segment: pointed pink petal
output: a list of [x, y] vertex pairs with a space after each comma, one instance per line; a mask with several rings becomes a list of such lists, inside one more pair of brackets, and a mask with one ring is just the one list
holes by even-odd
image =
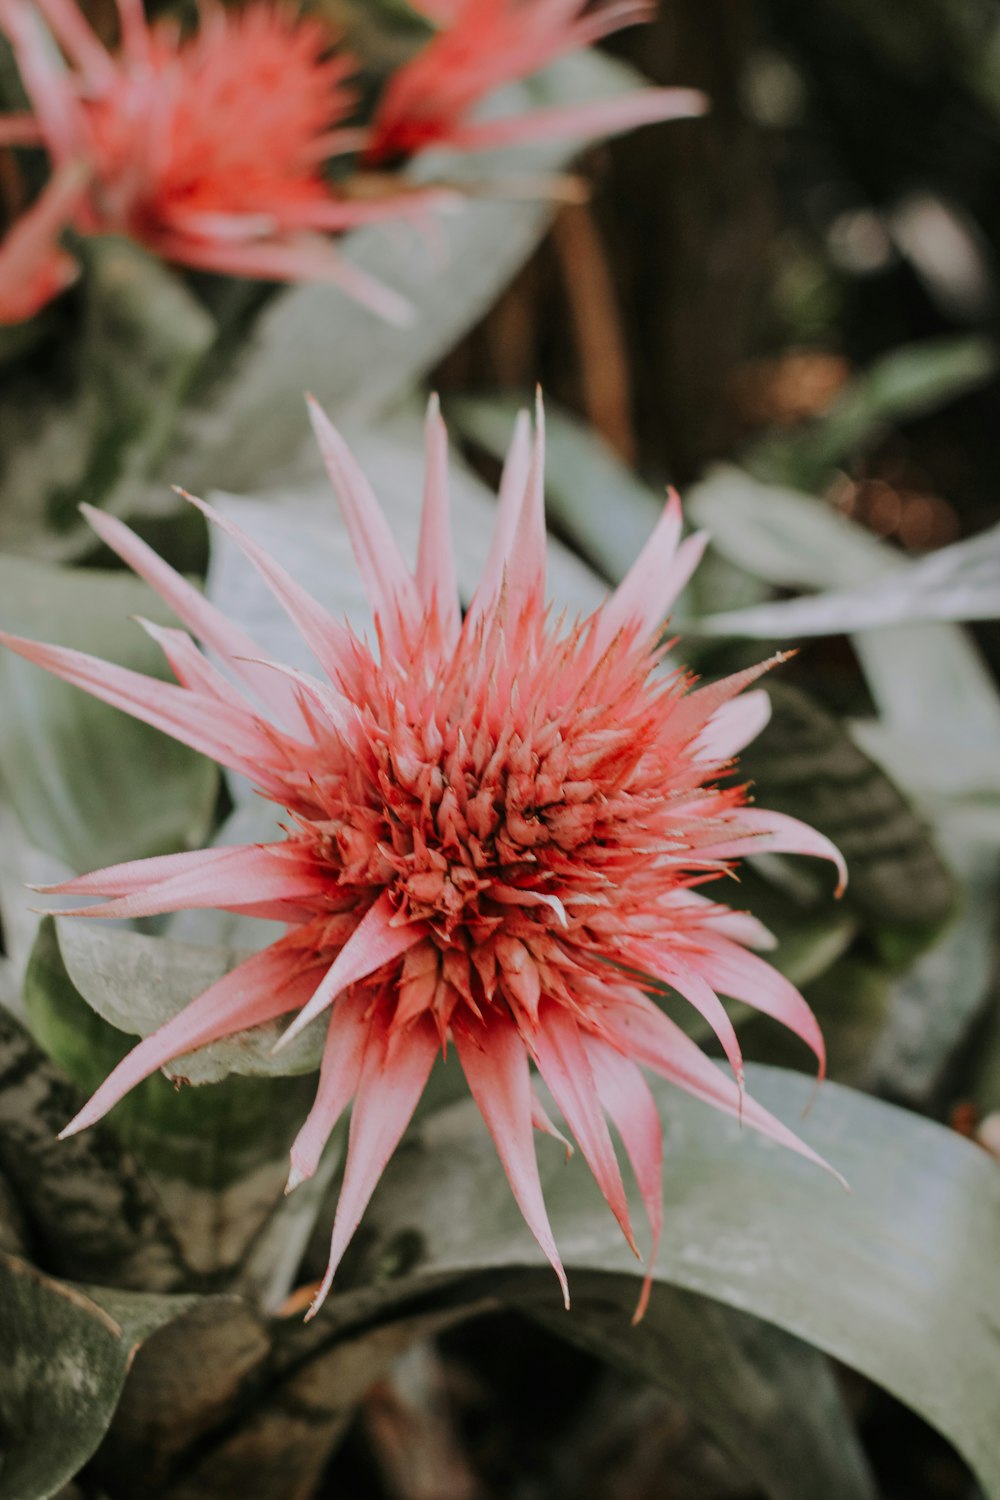
[[563, 1146], [567, 1162], [574, 1153], [574, 1148], [570, 1140], [555, 1126], [533, 1087], [531, 1093], [531, 1121], [534, 1129], [555, 1139]]
[[121, 50], [131, 67], [141, 67], [149, 62], [151, 53], [151, 33], [146, 21], [142, 0], [117, 0], [121, 31]]
[[69, 223], [86, 190], [89, 173], [79, 162], [69, 161], [59, 168], [37, 200], [17, 219], [0, 245], [0, 323], [17, 323], [31, 317], [77, 279], [79, 268], [74, 260], [59, 244], [59, 236]]
[[506, 564], [507, 602], [513, 620], [525, 609], [541, 607], [544, 601], [546, 577], [546, 536], [544, 503], [545, 423], [540, 391], [536, 403], [535, 436], [529, 473]]
[[338, 1119], [353, 1097], [361, 1077], [362, 1063], [370, 1026], [370, 997], [363, 994], [346, 997], [332, 1008], [322, 1060], [318, 1090], [313, 1106], [291, 1149], [291, 1167], [286, 1192], [291, 1191], [303, 1181], [314, 1175], [323, 1150]]
[[[64, 911], [59, 915], [107, 918], [137, 918], [181, 910], [243, 908], [273, 901], [291, 901], [320, 897], [330, 892], [331, 878], [312, 861], [297, 855], [285, 845], [250, 845], [193, 852], [189, 855], [172, 857], [179, 861], [174, 873], [158, 881], [148, 877], [144, 886], [95, 906]], [[155, 861], [138, 861], [135, 868]]]
[[733, 1024], [720, 999], [702, 972], [697, 972], [703, 968], [699, 960], [692, 960], [692, 965], [685, 964], [672, 954], [659, 955], [651, 945], [633, 945], [631, 951], [624, 955], [627, 962], [636, 962], [636, 966], [677, 990], [708, 1022], [721, 1045], [741, 1087], [744, 1074], [742, 1054]]
[[[13, 49], [21, 78], [54, 164], [59, 167], [80, 153], [86, 142], [86, 130], [81, 110], [68, 69], [51, 36], [43, 24], [37, 7], [22, 0], [0, 0], [0, 26], [7, 35]], [[74, 4], [62, 2], [82, 34], [88, 34], [99, 55], [102, 51]], [[103, 54], [104, 65], [109, 65], [109, 59]]]
[[457, 1011], [451, 1025], [460, 1061], [471, 1092], [495, 1144], [516, 1201], [536, 1241], [556, 1272], [567, 1308], [569, 1304], [568, 1286], [545, 1208], [532, 1135], [535, 1114], [526, 1049], [513, 1024], [499, 1012], [490, 1015], [485, 1025], [476, 1026]]
[[734, 910], [714, 901], [696, 891], [685, 891], [683, 895], [682, 907], [696, 908], [699, 926], [707, 924], [710, 931], [717, 932], [744, 946], [762, 950], [771, 950], [777, 946], [777, 938], [750, 912]]
[[231, 970], [151, 1035], [145, 1038], [120, 1062], [80, 1112], [60, 1134], [61, 1140], [97, 1122], [136, 1085], [173, 1059], [223, 1037], [268, 1021], [300, 1005], [314, 982], [313, 975], [300, 972], [297, 953], [284, 938]]
[[630, 1248], [638, 1254], [629, 1218], [627, 1202], [620, 1172], [587, 1057], [576, 1022], [561, 1006], [549, 1002], [532, 1039], [537, 1065], [625, 1236]]
[[414, 626], [422, 617], [417, 589], [374, 493], [340, 433], [330, 422], [314, 399], [309, 396], [308, 405], [312, 426], [346, 523], [353, 551], [371, 605], [394, 650], [402, 657], [406, 651], [398, 627], [400, 618]]
[[384, 965], [400, 957], [428, 935], [427, 925], [419, 922], [393, 925], [395, 911], [388, 891], [384, 891], [366, 913], [328, 970], [308, 1003], [283, 1034], [274, 1050], [279, 1051], [346, 988], [369, 976]]
[[214, 697], [240, 712], [250, 712], [249, 706], [234, 687], [199, 650], [189, 635], [178, 629], [160, 626], [142, 617], [136, 617], [139, 625], [160, 647], [173, 673], [180, 685], [209, 697]]
[[458, 150], [481, 150], [546, 140], [604, 138], [627, 132], [646, 124], [698, 116], [706, 112], [709, 100], [700, 91], [680, 88], [646, 89], [629, 96], [585, 104], [532, 110], [520, 115], [466, 124], [449, 133], [448, 144]]
[[673, 1021], [637, 991], [632, 1004], [608, 1012], [603, 1018], [604, 1028], [632, 1060], [652, 1070], [696, 1097], [828, 1170], [843, 1183], [841, 1176], [815, 1152], [750, 1096], [741, 1097], [737, 1085]]
[[[207, 518], [233, 540], [266, 582], [327, 674], [335, 679], [342, 661], [351, 644], [348, 632], [305, 590], [287, 572], [267, 551], [236, 524], [199, 498], [182, 492]], [[259, 659], [255, 665], [261, 670]]]
[[109, 513], [84, 504], [80, 508], [89, 524], [105, 544], [114, 552], [163, 599], [181, 620], [206, 647], [216, 653], [251, 689], [263, 705], [290, 727], [301, 729], [305, 725], [294, 692], [273, 673], [257, 665], [255, 659], [265, 655], [262, 649], [220, 611], [197, 589], [171, 567], [125, 524]]
[[788, 815], [757, 808], [741, 808], [728, 819], [734, 836], [706, 846], [713, 856], [723, 858], [744, 857], [767, 852], [799, 854], [826, 859], [834, 864], [838, 873], [838, 884], [835, 894], [839, 897], [847, 886], [847, 868], [843, 856], [831, 840], [801, 821]]
[[311, 281], [335, 285], [360, 304], [395, 326], [407, 326], [414, 321], [414, 309], [406, 299], [366, 274], [338, 253], [325, 237], [307, 235], [240, 244], [227, 241], [213, 242], [179, 234], [159, 233], [150, 239], [150, 247], [164, 258], [189, 267], [227, 275], [279, 281]]
[[675, 490], [670, 489], [667, 503], [653, 531], [639, 555], [620, 584], [600, 610], [597, 619], [595, 642], [597, 654], [601, 656], [622, 629], [638, 625], [642, 634], [648, 634], [662, 621], [665, 611], [661, 609], [661, 581], [675, 558], [681, 534], [682, 520], [681, 502]]
[[44, 140], [38, 123], [30, 114], [9, 114], [0, 117], [0, 146], [7, 147], [41, 145]]
[[105, 87], [113, 80], [115, 71], [112, 59], [88, 23], [79, 5], [72, 0], [37, 0], [38, 7], [60, 43], [79, 70], [86, 75], [90, 84]]
[[270, 780], [268, 773], [284, 763], [280, 753], [249, 712], [239, 713], [221, 702], [68, 648], [46, 645], [0, 632], [0, 643], [26, 659], [105, 702], [162, 731], [190, 747], [243, 774], [260, 786]]
[[619, 1133], [632, 1166], [650, 1225], [652, 1240], [647, 1272], [632, 1321], [634, 1326], [641, 1320], [647, 1308], [663, 1228], [663, 1139], [660, 1115], [650, 1088], [637, 1066], [613, 1048], [593, 1037], [585, 1037], [584, 1044], [592, 1067], [600, 1101]]
[[825, 1072], [825, 1045], [820, 1027], [810, 1007], [792, 983], [759, 957], [724, 937], [703, 933], [698, 940], [698, 953], [691, 955], [691, 961], [712, 985], [735, 1000], [742, 1001], [785, 1025], [806, 1043], [818, 1058], [820, 1078]]
[[466, 629], [472, 628], [496, 600], [502, 584], [505, 566], [510, 552], [530, 473], [532, 448], [530, 418], [524, 410], [518, 413], [512, 438], [504, 466], [499, 489], [496, 523], [489, 553], [466, 618]]
[[385, 1015], [373, 1019], [352, 1115], [346, 1169], [336, 1212], [328, 1268], [307, 1316], [314, 1317], [330, 1289], [338, 1265], [377, 1184], [418, 1103], [439, 1050], [439, 1040], [433, 1023], [426, 1018], [390, 1039]]
[[290, 204], [281, 210], [282, 227], [338, 232], [388, 221], [425, 223], [435, 211], [454, 209], [463, 202], [461, 195], [448, 187], [435, 186], [424, 188], [414, 188], [375, 198], [329, 197], [323, 200]]
[[452, 644], [456, 643], [461, 627], [461, 621], [448, 506], [448, 440], [436, 393], [429, 401], [426, 426], [427, 453], [416, 577], [417, 586], [425, 611], [436, 609], [440, 620], [443, 642]]
[[767, 672], [789, 659], [789, 653], [777, 653], [765, 661], [688, 692], [677, 704], [671, 717], [668, 733], [679, 744], [697, 738], [720, 709], [743, 692]]
[[723, 705], [711, 718], [695, 744], [695, 759], [706, 762], [723, 762], [729, 760], [754, 740], [771, 718], [771, 699], [765, 690], [759, 689], [747, 693]]

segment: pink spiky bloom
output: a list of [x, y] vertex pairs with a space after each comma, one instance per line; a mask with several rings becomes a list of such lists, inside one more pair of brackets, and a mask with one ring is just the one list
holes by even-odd
[[656, 9], [650, 0], [471, 0], [431, 0], [417, 7], [441, 25], [435, 36], [389, 80], [376, 111], [367, 148], [367, 159], [374, 163], [438, 146], [471, 151], [540, 140], [617, 134], [643, 124], [701, 114], [708, 105], [704, 95], [694, 89], [648, 88], [620, 97], [574, 106], [555, 106], [487, 120], [474, 118], [477, 106], [501, 86], [532, 75], [565, 54], [585, 48], [612, 32], [650, 18]]
[[[501, 483], [495, 535], [483, 578], [462, 620], [447, 521], [446, 431], [432, 402], [421, 535], [415, 572], [405, 564], [373, 493], [340, 436], [315, 406], [312, 418], [375, 615], [378, 650], [336, 621], [245, 533], [197, 500], [261, 573], [319, 661], [322, 678], [268, 662], [260, 649], [113, 516], [87, 511], [100, 537], [153, 586], [226, 671], [212, 664], [185, 631], [154, 628], [179, 685], [166, 684], [70, 650], [0, 635], [12, 650], [239, 772], [291, 815], [286, 838], [271, 844], [182, 853], [116, 866], [50, 889], [104, 900], [75, 914], [128, 918], [206, 906], [285, 921], [285, 935], [232, 970], [126, 1056], [63, 1134], [92, 1125], [142, 1079], [182, 1053], [294, 1011], [279, 1046], [326, 1010], [329, 1018], [316, 1102], [292, 1148], [290, 1186], [312, 1175], [336, 1121], [353, 1100], [347, 1160], [319, 1304], [439, 1054], [452, 1044], [528, 1225], [567, 1289], [542, 1197], [532, 1129], [551, 1130], [528, 1065], [535, 1064], [632, 1247], [635, 1242], [608, 1119], [617, 1127], [650, 1220], [654, 1256], [662, 1222], [662, 1130], [644, 1067], [799, 1152], [813, 1153], [744, 1092], [740, 1048], [719, 993], [744, 1001], [794, 1030], [824, 1063], [822, 1035], [804, 999], [751, 949], [769, 942], [757, 920], [712, 901], [701, 888], [750, 853], [791, 850], [844, 863], [830, 841], [796, 820], [749, 806], [746, 788], [732, 783], [733, 757], [766, 721], [766, 696], [744, 692], [770, 663], [703, 687], [664, 666], [658, 640], [664, 613], [697, 564], [705, 538], [681, 539], [681, 508], [674, 494], [633, 570], [599, 610], [576, 623], [553, 620], [546, 608], [542, 428], [520, 417]], [[649, 996], [664, 985], [682, 995], [712, 1024], [736, 1076], [719, 1069]]]
[[35, 114], [0, 119], [0, 144], [44, 144], [56, 169], [74, 160], [87, 166], [90, 183], [71, 220], [81, 233], [124, 233], [168, 261], [196, 269], [272, 280], [331, 280], [387, 317], [402, 319], [408, 311], [400, 298], [342, 259], [328, 234], [378, 220], [420, 215], [439, 194], [396, 190], [358, 200], [335, 192], [322, 173], [323, 160], [355, 145], [355, 133], [341, 126], [356, 101], [346, 82], [355, 66], [322, 23], [265, 0], [256, 0], [240, 11], [207, 8], [197, 34], [184, 39], [169, 20], [148, 26], [140, 0], [119, 0], [121, 40], [117, 53], [104, 47], [73, 0], [0, 0], [0, 27], [10, 40]]

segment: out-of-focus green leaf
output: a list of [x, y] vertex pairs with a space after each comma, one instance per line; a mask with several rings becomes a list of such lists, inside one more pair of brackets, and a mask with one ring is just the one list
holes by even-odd
[[767, 727], [740, 756], [741, 772], [755, 782], [755, 795], [762, 806], [800, 818], [826, 834], [839, 846], [847, 861], [850, 879], [845, 899], [864, 921], [892, 960], [927, 943], [953, 910], [954, 884], [918, 818], [883, 772], [856, 746], [833, 716], [797, 689], [773, 683], [768, 685], [773, 715]]
[[949, 848], [950, 861], [960, 878], [961, 901], [958, 918], [943, 938], [894, 984], [889, 1022], [871, 1058], [869, 1075], [880, 1092], [900, 1101], [924, 1107], [936, 1101], [989, 998], [991, 980], [995, 968], [1000, 882], [1000, 856], [994, 839], [976, 843], [964, 837]]
[[[316, 1085], [310, 1077], [258, 1077], [234, 1074], [206, 1088], [176, 1087], [158, 1073], [130, 1092], [108, 1118], [122, 1145], [131, 1150], [153, 1181], [188, 1264], [204, 1273], [235, 1269], [279, 1202], [287, 1171], [287, 1152], [311, 1105]], [[99, 930], [47, 919], [41, 926], [25, 982], [25, 1000], [32, 1032], [81, 1089], [92, 1091], [132, 1045], [136, 1032], [151, 1030], [226, 969], [233, 955], [114, 930]], [[249, 1036], [218, 1044], [227, 1050], [204, 1063], [197, 1053], [172, 1065], [175, 1080], [218, 1075], [222, 1069], [267, 1070], [266, 1044]], [[304, 1064], [300, 1053], [291, 1066]]]
[[810, 1500], [876, 1500], [877, 1490], [827, 1360], [818, 1352], [774, 1327], [708, 1298], [661, 1284], [642, 1323], [633, 1328], [625, 1317], [620, 1285], [612, 1278], [592, 1273], [574, 1277], [572, 1312], [567, 1318], [542, 1292], [514, 1294], [515, 1303], [553, 1333], [670, 1392], [731, 1456], [768, 1500], [802, 1500], [802, 1476], [808, 1472]]
[[[97, 1015], [118, 1031], [136, 1037], [151, 1034], [245, 956], [229, 948], [187, 943], [168, 938], [144, 935], [80, 919], [44, 918], [32, 959], [48, 975], [60, 975]], [[323, 1028], [311, 1027], [274, 1058], [271, 1049], [285, 1027], [272, 1021], [232, 1038], [223, 1039], [177, 1059], [167, 1070], [169, 1077], [195, 1086], [217, 1082], [233, 1074], [255, 1077], [274, 1077], [311, 1071], [319, 1063]]]
[[[201, 841], [210, 823], [218, 786], [218, 769], [207, 759], [4, 650], [0, 655], [0, 777], [32, 843], [81, 870], [180, 848]], [[177, 623], [142, 582], [122, 573], [62, 569], [32, 561], [0, 558], [0, 627], [21, 635], [78, 648], [149, 674], [163, 676], [166, 670], [160, 650], [128, 616], [135, 615]]]
[[839, 514], [831, 505], [797, 489], [761, 481], [734, 465], [717, 465], [686, 494], [686, 509], [696, 523], [711, 533], [713, 546], [732, 562], [777, 586], [804, 588], [847, 588], [879, 577], [895, 566], [904, 566], [904, 559], [871, 533]]
[[747, 456], [748, 467], [762, 478], [812, 489], [822, 486], [838, 463], [863, 450], [890, 424], [915, 418], [984, 385], [997, 371], [996, 348], [978, 335], [925, 340], [891, 351], [851, 382], [824, 416], [799, 432], [772, 435], [760, 441]]
[[128, 241], [98, 236], [83, 244], [85, 319], [66, 391], [45, 386], [33, 392], [20, 381], [0, 404], [0, 480], [5, 498], [0, 517], [0, 548], [57, 559], [77, 555], [91, 540], [76, 511], [81, 500], [118, 509], [134, 500], [162, 455], [194, 371], [215, 337], [214, 323], [172, 270]]
[[764, 639], [849, 633], [930, 620], [962, 621], [1000, 617], [1000, 528], [994, 528], [975, 537], [940, 550], [900, 568], [862, 588], [822, 594], [703, 616], [690, 624], [699, 631], [711, 634], [755, 637]]
[[[1000, 1495], [1000, 1454], [996, 1442], [995, 1392], [1000, 1374], [1000, 1333], [993, 1315], [1000, 1286], [995, 1249], [1000, 1229], [1000, 1178], [986, 1154], [936, 1124], [846, 1088], [827, 1083], [803, 1120], [813, 1092], [810, 1079], [753, 1065], [747, 1070], [748, 1092], [785, 1120], [846, 1176], [850, 1194], [815, 1166], [756, 1137], [666, 1084], [652, 1085], [667, 1125], [665, 1229], [655, 1281], [698, 1293], [771, 1322], [869, 1376], [939, 1428], [971, 1465], [991, 1500]], [[487, 1134], [472, 1105], [459, 1105], [431, 1116], [391, 1163], [366, 1219], [370, 1237], [340, 1298], [342, 1309], [401, 1301], [425, 1288], [476, 1275], [516, 1303], [516, 1294], [499, 1274], [523, 1266], [525, 1293], [534, 1302], [544, 1276], [555, 1318], [559, 1291], [520, 1217]], [[579, 1155], [566, 1165], [556, 1142], [538, 1145], [544, 1191], [572, 1291], [580, 1271], [603, 1272], [627, 1322], [642, 1275]]]
[[0, 1346], [3, 1350], [0, 1395], [0, 1500], [46, 1500], [77, 1472], [96, 1449], [114, 1413], [133, 1354], [144, 1339], [189, 1308], [196, 1299], [135, 1293], [87, 1292], [68, 1283], [53, 1280], [19, 1259], [0, 1253]]
[[[489, 307], [544, 233], [553, 208], [538, 178], [562, 169], [581, 149], [582, 142], [546, 142], [468, 158], [426, 159], [427, 174], [440, 167], [448, 181], [461, 173], [470, 185], [470, 196], [432, 215], [428, 234], [400, 225], [370, 228], [343, 236], [339, 248], [346, 259], [409, 298], [417, 314], [409, 327], [394, 327], [351, 301], [334, 287], [300, 286], [277, 295], [259, 319], [237, 366], [176, 447], [168, 466], [172, 480], [198, 492], [223, 485], [236, 490], [259, 490], [262, 481], [289, 463], [310, 434], [301, 395], [308, 389], [339, 420], [369, 421], [417, 381]], [[502, 104], [513, 113], [529, 107], [567, 105], [628, 92], [637, 86], [636, 74], [619, 63], [593, 52], [582, 52], [557, 62], [531, 81], [506, 90]]]
[[[989, 778], [989, 752], [1000, 739], [1000, 700], [991, 674], [975, 644], [958, 625], [922, 624], [856, 632], [851, 637], [883, 722], [858, 727], [867, 748], [923, 800], [966, 794], [970, 789], [997, 786], [996, 777]], [[813, 496], [760, 482], [735, 467], [713, 469], [689, 497], [688, 509], [698, 523], [712, 532], [714, 546], [729, 560], [780, 587], [848, 589], [883, 578], [888, 582], [908, 564], [900, 553]]]

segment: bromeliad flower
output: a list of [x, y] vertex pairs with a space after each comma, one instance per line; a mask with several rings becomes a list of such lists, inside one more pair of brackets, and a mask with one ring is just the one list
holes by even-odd
[[11, 42], [35, 114], [0, 119], [0, 144], [44, 144], [56, 169], [73, 160], [87, 164], [90, 188], [72, 214], [73, 227], [83, 233], [108, 232], [129, 234], [156, 254], [186, 267], [255, 278], [333, 280], [389, 318], [406, 316], [402, 300], [341, 258], [327, 234], [378, 220], [424, 213], [434, 194], [396, 190], [358, 200], [336, 193], [321, 171], [324, 160], [357, 143], [343, 122], [356, 103], [347, 81], [355, 65], [345, 53], [332, 50], [335, 38], [317, 19], [301, 18], [268, 0], [254, 0], [240, 12], [207, 9], [197, 34], [184, 40], [170, 21], [147, 26], [141, 0], [119, 0], [121, 43], [116, 54], [106, 50], [73, 0], [0, 0], [0, 26]]
[[[307, 595], [263, 548], [200, 500], [194, 502], [237, 543], [299, 628], [324, 676], [278, 666], [115, 517], [87, 510], [95, 531], [169, 603], [192, 634], [151, 626], [178, 681], [168, 685], [71, 650], [0, 635], [15, 652], [229, 766], [290, 815], [287, 836], [278, 842], [171, 855], [108, 868], [51, 889], [104, 900], [84, 914], [127, 918], [207, 906], [284, 921], [285, 935], [241, 963], [126, 1056], [63, 1134], [89, 1126], [165, 1062], [217, 1039], [295, 1011], [280, 1045], [325, 1011], [329, 1019], [316, 1102], [292, 1148], [290, 1186], [312, 1175], [334, 1124], [353, 1100], [349, 1144], [321, 1301], [381, 1174], [412, 1115], [438, 1054], [453, 1046], [529, 1227], [567, 1289], [543, 1201], [532, 1129], [551, 1131], [529, 1065], [542, 1077], [632, 1247], [628, 1204], [607, 1121], [613, 1121], [632, 1164], [657, 1247], [662, 1219], [662, 1130], [644, 1067], [803, 1154], [813, 1154], [744, 1092], [739, 1044], [719, 994], [741, 999], [794, 1030], [824, 1063], [820, 1028], [796, 988], [750, 950], [769, 941], [754, 918], [716, 903], [701, 889], [748, 853], [791, 851], [844, 863], [827, 839], [793, 819], [749, 806], [746, 787], [730, 784], [734, 756], [766, 719], [766, 696], [744, 692], [771, 663], [705, 686], [665, 666], [658, 641], [663, 615], [697, 564], [705, 539], [681, 540], [681, 511], [675, 495], [625, 581], [590, 618], [555, 621], [546, 609], [542, 412], [532, 447], [529, 419], [520, 417], [501, 482], [496, 531], [484, 574], [463, 620], [459, 606], [447, 518], [446, 431], [432, 404], [421, 535], [415, 572], [406, 566], [376, 499], [342, 439], [315, 406], [312, 419], [375, 614], [378, 648], [372, 648]], [[685, 998], [712, 1024], [736, 1075], [723, 1073], [650, 997], [665, 985]]]
[[621, 97], [574, 106], [544, 108], [487, 120], [473, 117], [479, 104], [501, 86], [537, 72], [562, 55], [588, 47], [607, 34], [652, 17], [656, 6], [648, 0], [479, 0], [429, 0], [418, 6], [441, 25], [439, 31], [413, 58], [392, 76], [376, 109], [366, 156], [372, 164], [438, 146], [475, 150], [546, 139], [619, 133], [650, 122], [699, 115], [706, 108], [706, 97], [695, 89], [649, 88]]

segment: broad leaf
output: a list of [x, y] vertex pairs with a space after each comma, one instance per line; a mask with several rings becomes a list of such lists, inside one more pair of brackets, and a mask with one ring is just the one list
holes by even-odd
[[1000, 613], [1000, 527], [910, 562], [865, 587], [758, 605], [750, 608], [703, 616], [689, 623], [689, 628], [713, 635], [747, 636], [764, 639], [852, 633], [890, 626], [934, 620], [959, 621], [996, 618]]
[[[108, 1121], [123, 1145], [133, 1152], [153, 1182], [187, 1262], [199, 1272], [234, 1271], [280, 1202], [288, 1168], [287, 1151], [312, 1102], [315, 1084], [311, 1077], [253, 1077], [234, 1074], [207, 1088], [179, 1087], [158, 1074], [136, 1087], [112, 1112]], [[49, 921], [42, 924], [26, 978], [25, 1001], [34, 1035], [82, 1089], [92, 1092], [129, 1048], [140, 1029], [148, 1032], [224, 970], [231, 956], [221, 950], [201, 949], [128, 933]], [[248, 1035], [223, 1044], [226, 1071], [270, 1071], [266, 1042]], [[177, 1080], [219, 1075], [219, 1053], [176, 1061], [172, 1070]], [[101, 1016], [99, 1005], [124, 1031]]]
[[707, 1298], [661, 1284], [642, 1324], [633, 1328], [624, 1316], [620, 1284], [612, 1277], [586, 1272], [574, 1278], [572, 1313], [567, 1318], [541, 1291], [514, 1290], [513, 1301], [556, 1335], [582, 1347], [626, 1371], [665, 1388], [734, 1460], [738, 1468], [771, 1500], [801, 1500], [802, 1474], [809, 1473], [809, 1500], [876, 1500], [876, 1488], [828, 1362], [820, 1353], [770, 1325]]
[[[981, 747], [1000, 740], [1000, 696], [978, 648], [959, 626], [926, 624], [858, 632], [851, 636], [883, 722], [862, 728], [865, 744], [914, 791], [925, 797], [949, 796], [991, 783]], [[848, 589], [878, 579], [888, 580], [907, 564], [898, 551], [812, 496], [760, 482], [732, 466], [713, 469], [689, 497], [688, 508], [694, 519], [711, 531], [715, 547], [729, 560], [780, 587]]]
[[[653, 1084], [667, 1127], [665, 1232], [655, 1281], [701, 1294], [771, 1322], [866, 1374], [939, 1428], [975, 1470], [990, 1500], [1000, 1496], [1000, 1452], [996, 1446], [995, 1393], [1000, 1375], [1000, 1336], [993, 1313], [1000, 1290], [995, 1248], [1000, 1230], [1000, 1179], [986, 1154], [936, 1124], [835, 1084], [826, 1084], [803, 1120], [814, 1091], [811, 1080], [754, 1065], [748, 1069], [748, 1091], [785, 1120], [847, 1177], [849, 1194], [818, 1168], [754, 1136], [666, 1084]], [[344, 1302], [383, 1306], [450, 1280], [477, 1275], [517, 1302], [505, 1279], [513, 1267], [524, 1267], [525, 1296], [534, 1304], [544, 1281], [553, 1318], [574, 1318], [558, 1312], [558, 1288], [519, 1216], [489, 1138], [472, 1105], [458, 1105], [430, 1117], [392, 1163], [368, 1213], [369, 1241], [354, 1266]], [[580, 1272], [603, 1273], [621, 1309], [623, 1335], [642, 1275], [579, 1155], [566, 1165], [555, 1142], [539, 1144], [544, 1190], [572, 1289]], [[363, 1285], [381, 1270], [381, 1285]]]
[[112, 1418], [133, 1355], [144, 1338], [188, 1309], [196, 1299], [133, 1293], [89, 1293], [68, 1283], [53, 1280], [19, 1259], [0, 1253], [0, 1342], [5, 1362], [0, 1381], [0, 1500], [47, 1500], [89, 1460]]
[[860, 915], [892, 958], [918, 947], [934, 936], [951, 912], [954, 899], [953, 882], [916, 814], [884, 773], [857, 748], [835, 718], [806, 695], [784, 684], [768, 684], [772, 707], [770, 723], [740, 757], [740, 772], [754, 782], [756, 797], [763, 806], [798, 817], [827, 834], [844, 853], [850, 875], [846, 901]]
[[[183, 847], [201, 840], [210, 824], [218, 783], [218, 769], [203, 757], [4, 650], [0, 654], [0, 776], [31, 842], [80, 870]], [[162, 653], [129, 616], [142, 615], [161, 622], [174, 620], [146, 586], [125, 573], [61, 569], [31, 561], [0, 558], [0, 627], [21, 635], [81, 649], [151, 675], [166, 675]]]
[[84, 1101], [82, 1096], [11, 1015], [0, 1007], [0, 1166], [31, 1225], [34, 1255], [48, 1271], [82, 1280], [99, 1280], [121, 1287], [153, 1291], [174, 1290], [188, 1274], [180, 1250], [156, 1193], [131, 1156], [119, 1149], [111, 1132], [103, 1125], [63, 1143], [56, 1136]]

